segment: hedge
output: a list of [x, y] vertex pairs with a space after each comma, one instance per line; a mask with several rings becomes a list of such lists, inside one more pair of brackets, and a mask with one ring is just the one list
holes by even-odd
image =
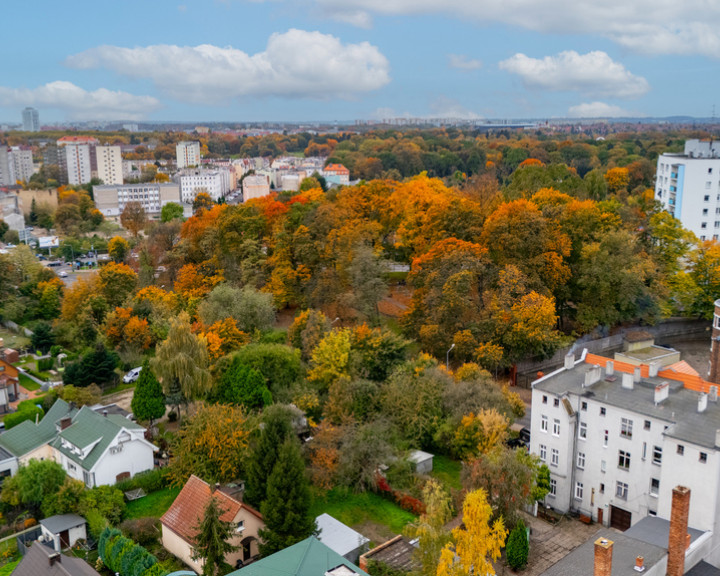
[[98, 542], [98, 553], [104, 564], [110, 571], [118, 573], [122, 576], [166, 576], [168, 572], [157, 564], [157, 559], [153, 556], [143, 547], [123, 536], [119, 530], [112, 528], [105, 528], [102, 533]]

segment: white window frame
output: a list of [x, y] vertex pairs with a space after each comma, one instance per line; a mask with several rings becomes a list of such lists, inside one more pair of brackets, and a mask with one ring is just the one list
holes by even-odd
[[576, 482], [575, 487], [574, 496], [576, 500], [581, 500], [583, 499], [584, 487], [582, 482]]
[[583, 422], [580, 422], [578, 435], [580, 439], [585, 440], [587, 439], [587, 423]]
[[627, 418], [621, 418], [621, 427], [620, 436], [625, 438], [632, 439], [633, 421]]
[[[656, 478], [651, 478], [649, 494], [652, 496], [656, 497], [660, 494], [659, 493], [660, 480]], [[653, 488], [653, 481], [657, 481], [657, 487]]]
[[557, 493], [557, 482], [555, 479], [551, 478], [549, 484], [549, 495], [554, 497]]
[[555, 448], [551, 448], [551, 465], [557, 467], [559, 466], [559, 450]]
[[631, 453], [624, 450], [618, 450], [618, 467], [623, 470], [629, 470], [631, 461]]
[[545, 432], [546, 434], [548, 431], [548, 418], [546, 415], [542, 415], [541, 418], [541, 431]]
[[554, 419], [553, 424], [553, 436], [560, 436], [560, 429], [561, 431], [560, 424], [560, 420], [558, 419]]
[[626, 483], [617, 480], [616, 485], [616, 497], [621, 499], [627, 501], [628, 495], [629, 485]]
[[654, 447], [653, 445], [653, 464], [661, 465], [662, 463], [662, 456], [663, 450], [661, 446], [659, 446], [655, 445]]
[[584, 469], [585, 465], [585, 453], [579, 452], [578, 451], [577, 458], [577, 467], [580, 469]]
[[539, 456], [541, 461], [545, 462], [547, 459], [547, 446], [540, 443], [539, 448]]

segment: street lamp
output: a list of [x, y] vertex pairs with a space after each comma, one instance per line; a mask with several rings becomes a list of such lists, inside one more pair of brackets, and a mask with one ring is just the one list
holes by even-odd
[[455, 345], [455, 343], [454, 342], [448, 350], [446, 356], [446, 368], [449, 373], [449, 356], [450, 352], [454, 349]]

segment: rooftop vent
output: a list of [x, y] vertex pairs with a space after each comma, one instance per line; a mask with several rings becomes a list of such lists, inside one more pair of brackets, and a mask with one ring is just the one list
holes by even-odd
[[627, 373], [623, 373], [622, 376], [622, 388], [631, 390], [634, 389], [634, 378], [632, 374]]
[[665, 381], [655, 387], [654, 394], [654, 401], [655, 405], [659, 404], [669, 397], [669, 389], [670, 387], [669, 382]]

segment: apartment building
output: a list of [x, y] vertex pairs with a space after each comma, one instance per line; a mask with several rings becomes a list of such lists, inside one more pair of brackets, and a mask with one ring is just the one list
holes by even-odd
[[118, 218], [128, 202], [139, 202], [150, 218], [158, 217], [164, 205], [170, 202], [181, 203], [180, 188], [177, 183], [138, 183], [140, 184], [110, 185], [93, 186], [93, 191], [95, 206], [106, 218]]
[[686, 140], [684, 154], [663, 154], [658, 158], [656, 175], [655, 198], [662, 203], [663, 207], [701, 240], [720, 239], [720, 142], [695, 140]]
[[532, 382], [531, 451], [547, 464], [551, 472], [551, 489], [545, 504], [559, 511], [580, 513], [601, 524], [624, 530], [647, 516], [670, 517], [671, 493], [674, 486], [683, 485], [692, 489], [697, 504], [690, 509], [690, 524], [700, 530], [716, 531], [716, 520], [720, 511], [720, 406], [718, 402], [718, 386], [702, 378], [683, 362], [662, 367], [657, 363], [635, 365], [583, 352], [580, 359], [568, 354], [563, 367]]
[[93, 175], [97, 173], [97, 158], [95, 152], [98, 142], [95, 138], [83, 136], [66, 136], [61, 138], [57, 141], [58, 153], [58, 162], [62, 171], [67, 178], [67, 183], [76, 185], [89, 183], [92, 179]]
[[251, 199], [263, 197], [269, 195], [270, 191], [270, 185], [268, 177], [263, 175], [248, 175], [242, 180], [243, 197], [243, 201], [246, 202]]
[[99, 146], [95, 148], [97, 160], [97, 177], [106, 185], [122, 185], [124, 181], [123, 178], [123, 164], [120, 146]]
[[181, 141], [176, 146], [176, 158], [177, 168], [181, 169], [190, 167], [199, 166], [201, 162], [200, 147], [200, 143], [197, 141]]
[[22, 113], [22, 117], [23, 131], [36, 132], [40, 130], [39, 115], [38, 110], [31, 107], [26, 107]]
[[190, 204], [198, 193], [202, 191], [207, 192], [214, 201], [218, 201], [231, 191], [231, 175], [229, 170], [210, 170], [201, 169], [184, 171], [178, 174], [175, 179], [180, 183], [181, 195], [183, 202]]
[[11, 183], [19, 182], [27, 182], [34, 173], [33, 155], [31, 149], [27, 148], [23, 148], [15, 146], [10, 149], [9, 156], [9, 167]]

